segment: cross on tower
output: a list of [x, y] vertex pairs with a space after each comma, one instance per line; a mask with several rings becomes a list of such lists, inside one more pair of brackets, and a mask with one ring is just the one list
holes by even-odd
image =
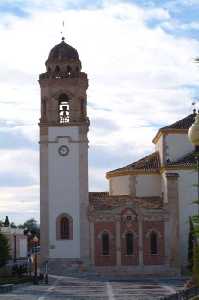
[[64, 28], [65, 24], [64, 21], [62, 21], [62, 26], [63, 28], [61, 32], [62, 39], [61, 37], [62, 41], [65, 41], [64, 32]]

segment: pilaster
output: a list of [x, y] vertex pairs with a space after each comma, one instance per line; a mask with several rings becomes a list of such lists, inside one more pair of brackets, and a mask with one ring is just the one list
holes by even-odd
[[90, 224], [90, 239], [91, 239], [90, 243], [91, 261], [92, 265], [95, 265], [95, 237], [94, 226], [94, 222], [91, 221]]
[[117, 220], [116, 223], [116, 262], [117, 266], [120, 266], [121, 264], [121, 225], [120, 220]]
[[179, 228], [179, 205], [178, 184], [178, 179], [179, 175], [176, 173], [168, 173], [166, 174], [167, 186], [167, 204], [164, 206], [168, 208], [169, 216], [169, 220], [167, 224], [166, 223], [167, 231], [164, 233], [166, 234], [165, 239], [165, 244], [166, 248], [165, 251], [167, 258], [167, 263], [171, 267], [176, 269], [180, 268], [180, 249]]
[[138, 243], [139, 259], [139, 265], [141, 266], [145, 265], [143, 263], [143, 221], [140, 215], [138, 217], [138, 236], [139, 238]]

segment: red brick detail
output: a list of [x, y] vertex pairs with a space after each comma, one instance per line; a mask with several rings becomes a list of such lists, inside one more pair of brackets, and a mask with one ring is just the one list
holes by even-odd
[[[147, 221], [143, 222], [143, 233], [144, 259], [144, 265], [163, 265], [165, 260], [165, 256], [164, 251], [165, 247], [164, 234], [164, 222], [160, 221], [156, 221], [152, 222], [150, 221]], [[158, 251], [157, 254], [151, 254], [150, 247], [150, 232], [153, 231], [153, 230], [158, 233], [158, 237], [157, 244]]]
[[[121, 224], [121, 261], [122, 265], [138, 265], [139, 263], [138, 247], [139, 243], [138, 232], [138, 225], [137, 221], [136, 221], [129, 224]], [[134, 245], [134, 250], [133, 255], [127, 255], [126, 242], [125, 234], [129, 232], [132, 232], [134, 236], [133, 247]]]
[[[115, 237], [116, 229], [116, 224], [112, 222], [101, 222], [99, 223], [95, 223], [95, 265], [98, 266], [112, 266], [116, 265], [116, 241]], [[102, 255], [102, 243], [101, 236], [104, 231], [108, 232], [109, 233], [110, 249], [110, 254], [108, 255]]]

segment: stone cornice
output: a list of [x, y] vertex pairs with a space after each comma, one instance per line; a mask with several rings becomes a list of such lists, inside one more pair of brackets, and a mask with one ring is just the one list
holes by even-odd
[[193, 166], [189, 166], [183, 165], [185, 166], [181, 165], [181, 166], [174, 165], [172, 166], [162, 166], [160, 170], [160, 174], [161, 174], [167, 171], [174, 170], [174, 171], [177, 170], [192, 170], [196, 168]]
[[136, 169], [132, 170], [129, 170], [108, 172], [106, 174], [106, 178], [108, 179], [114, 177], [122, 176], [133, 175], [151, 175], [160, 174], [160, 172], [159, 171], [155, 169], [156, 170], [146, 170], [148, 171], [141, 169]]
[[148, 171], [142, 170], [133, 170], [117, 171], [110, 173], [112, 172], [107, 172], [106, 174], [106, 178], [109, 179], [115, 177], [123, 176], [134, 175], [160, 175], [164, 172], [170, 170], [189, 170], [194, 169], [194, 165], [192, 166], [181, 165], [180, 167], [179, 165], [165, 166], [164, 165], [159, 169], [161, 170], [152, 170]]

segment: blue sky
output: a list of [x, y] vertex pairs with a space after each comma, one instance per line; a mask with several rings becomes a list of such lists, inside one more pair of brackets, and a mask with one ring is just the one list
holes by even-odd
[[151, 142], [158, 128], [173, 122], [191, 113], [191, 104], [194, 99], [199, 97], [199, 67], [193, 63], [193, 59], [199, 55], [199, 27], [198, 14], [199, 4], [198, 0], [147, 1], [141, 0], [122, 1], [48, 0], [0, 0], [0, 37], [1, 41], [0, 62], [0, 204], [0, 220], [7, 215], [18, 224], [33, 216], [39, 220], [39, 185], [38, 122], [40, 111], [40, 94], [37, 76], [45, 70], [45, 61], [51, 48], [61, 40], [62, 20], [64, 20], [66, 41], [78, 50], [84, 71], [88, 73], [89, 80], [88, 99], [88, 111], [91, 124], [89, 135], [90, 144], [89, 157], [90, 191], [103, 191], [109, 189], [105, 175], [106, 171], [128, 164], [154, 150], [154, 146]]

